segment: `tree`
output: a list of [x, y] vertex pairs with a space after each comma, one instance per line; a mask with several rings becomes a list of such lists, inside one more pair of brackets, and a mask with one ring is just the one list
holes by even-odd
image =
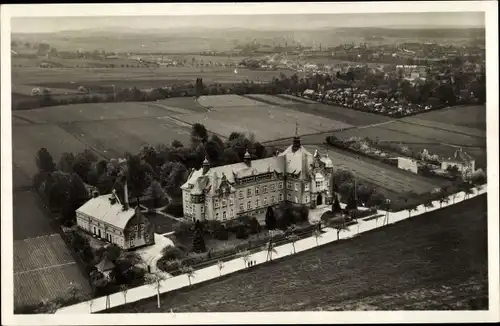
[[275, 217], [273, 208], [270, 206], [268, 206], [267, 211], [265, 217], [266, 228], [269, 230], [273, 230], [276, 229], [276, 217]]
[[434, 207], [434, 205], [432, 201], [428, 201], [430, 202], [424, 203], [424, 206], [425, 212], [428, 211], [426, 210]]
[[333, 226], [336, 230], [337, 234], [337, 240], [339, 240], [340, 236], [340, 232], [343, 231], [349, 231], [349, 228], [344, 224], [346, 223], [340, 223], [342, 224], [337, 224]]
[[161, 284], [165, 279], [166, 278], [162, 275], [164, 274], [156, 273], [149, 273], [151, 274], [147, 274], [145, 279], [147, 284], [149, 284], [156, 289], [157, 293], [157, 306], [159, 310], [161, 306], [160, 299], [160, 292]]
[[267, 254], [266, 261], [268, 261], [272, 260], [272, 255], [273, 253], [277, 254], [277, 251], [274, 246], [273, 240], [271, 239], [266, 245]]
[[82, 288], [79, 284], [71, 282], [70, 281], [67, 291], [72, 301], [77, 301], [77, 299], [83, 295]]
[[62, 152], [57, 168], [61, 171], [66, 173], [70, 173], [73, 172], [73, 167], [75, 159], [75, 157], [72, 153], [68, 152], [64, 152], [63, 154]]
[[208, 132], [206, 128], [203, 124], [197, 123], [196, 123], [192, 125], [191, 136], [191, 141], [194, 146], [197, 146], [201, 141], [201, 143], [205, 143], [207, 141], [208, 137]]
[[222, 274], [222, 270], [224, 267], [224, 263], [222, 261], [218, 261], [217, 263], [218, 269], [219, 267], [220, 277]]
[[342, 211], [340, 204], [337, 193], [336, 195], [335, 193], [335, 198], [333, 203], [332, 204], [332, 213], [337, 214], [341, 213]]
[[126, 165], [122, 170], [121, 174], [124, 181], [126, 181], [129, 189], [129, 196], [135, 197], [137, 202], [137, 208], [140, 204], [140, 198], [148, 187], [150, 182], [149, 172], [146, 166], [142, 164], [139, 156], [135, 155], [128, 155]]
[[152, 180], [149, 186], [145, 191], [145, 196], [150, 196], [153, 200], [153, 206], [154, 208], [158, 208], [163, 199], [164, 199], [168, 196], [167, 195], [165, 191], [161, 186], [161, 185], [158, 181], [154, 180]]
[[252, 234], [256, 234], [260, 232], [261, 228], [260, 224], [256, 218], [255, 217], [250, 220], [250, 229]]
[[239, 257], [242, 257], [245, 265], [245, 269], [248, 265], [248, 262], [250, 258], [250, 252], [246, 250], [244, 251], [240, 251], [238, 254]]
[[175, 148], [179, 148], [183, 147], [183, 146], [182, 142], [181, 142], [177, 140], [173, 140], [171, 144], [172, 147]]
[[181, 269], [182, 273], [187, 275], [188, 279], [189, 285], [191, 285], [191, 278], [194, 278], [195, 271], [194, 270], [191, 266], [182, 266]]
[[287, 236], [287, 240], [292, 244], [293, 248], [294, 254], [296, 253], [295, 242], [299, 240], [299, 237], [294, 233], [292, 233]]
[[409, 213], [409, 217], [411, 217], [411, 212], [414, 211], [418, 211], [417, 207], [411, 207], [407, 209], [408, 213]]
[[180, 195], [180, 188], [187, 178], [188, 171], [185, 165], [180, 162], [168, 162], [161, 167], [160, 172], [160, 180], [165, 189], [167, 193], [173, 196]]
[[455, 204], [455, 202], [459, 195], [458, 193], [454, 193], [451, 195], [453, 204]]
[[440, 208], [442, 208], [443, 203], [447, 203], [449, 202], [449, 198], [447, 194], [443, 193], [445, 194], [441, 194], [440, 198], [438, 199], [440, 204]]
[[473, 189], [470, 187], [466, 187], [464, 190], [464, 199], [468, 199], [470, 196], [471, 195], [474, 193]]
[[195, 228], [193, 240], [193, 252], [200, 253], [204, 252], [206, 251], [206, 247], [203, 235], [203, 230], [199, 228]]
[[126, 284], [121, 284], [120, 286], [120, 290], [122, 293], [124, 298], [124, 302], [126, 305], [127, 301], [126, 298], [127, 300], [128, 285]]
[[41, 148], [37, 153], [36, 160], [36, 164], [38, 168], [39, 172], [47, 172], [49, 173], [54, 171], [56, 166], [51, 155], [46, 148]]
[[318, 240], [321, 236], [322, 238], [322, 233], [319, 229], [315, 229], [313, 232], [313, 236], [315, 237], [317, 246], [319, 246], [319, 244]]

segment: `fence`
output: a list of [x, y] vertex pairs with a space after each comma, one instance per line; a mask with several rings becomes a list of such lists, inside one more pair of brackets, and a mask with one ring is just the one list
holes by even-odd
[[[264, 250], [250, 253], [248, 259], [260, 264], [269, 261], [272, 256], [278, 259], [336, 241], [351, 238], [361, 233], [370, 231], [382, 226], [399, 222], [415, 216], [450, 206], [457, 203], [486, 193], [487, 186], [485, 185], [480, 188], [474, 188], [473, 194], [467, 195], [463, 191], [449, 196], [450, 202], [441, 204], [438, 200], [432, 202], [433, 207], [427, 208], [422, 205], [417, 206], [411, 215], [405, 210], [397, 212], [382, 212], [387, 215], [384, 223], [379, 223], [378, 219], [366, 220], [361, 220], [349, 230], [340, 231], [337, 235], [337, 230], [326, 228], [321, 236], [304, 238], [293, 243], [276, 244], [273, 251]], [[59, 309], [56, 313], [64, 314], [87, 313], [102, 311], [114, 307], [137, 301], [155, 296], [157, 291], [156, 286], [149, 284], [130, 289], [125, 293], [121, 292], [110, 295], [106, 301], [106, 296]], [[224, 262], [220, 270], [218, 264], [208, 266], [196, 270], [193, 276], [189, 277], [185, 274], [175, 276], [160, 282], [160, 294], [180, 289], [194, 284], [198, 284], [225, 275], [246, 269], [247, 267], [243, 256]]]

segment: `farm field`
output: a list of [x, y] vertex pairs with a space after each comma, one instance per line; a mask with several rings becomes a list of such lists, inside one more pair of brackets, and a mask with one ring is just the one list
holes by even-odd
[[68, 134], [74, 135], [96, 150], [104, 157], [123, 157], [126, 152], [137, 153], [143, 145], [151, 145], [155, 146], [161, 144], [169, 145], [174, 140], [179, 140], [184, 144], [188, 144], [190, 140], [190, 125], [180, 125], [180, 123], [167, 117], [136, 119], [122, 119], [80, 122], [67, 124], [62, 126]]
[[302, 112], [291, 110], [277, 106], [273, 106], [257, 102], [243, 97], [232, 95], [227, 96], [214, 96], [200, 98], [199, 102], [202, 106], [209, 107], [210, 111], [204, 114], [191, 115], [183, 117], [187, 122], [192, 123], [198, 122], [202, 123], [210, 130], [227, 137], [234, 131], [247, 133], [249, 131], [254, 132], [258, 141], [267, 141], [285, 137], [289, 137], [295, 133], [296, 126], [296, 122], [300, 122], [300, 134], [307, 134], [343, 129], [352, 126], [341, 121], [329, 119]]
[[[46, 148], [53, 157], [57, 164], [62, 153], [67, 152], [81, 152], [86, 148], [85, 144], [66, 132], [57, 125], [47, 124], [31, 124], [29, 125], [14, 125], [12, 129], [12, 136], [13, 144], [12, 149], [13, 163], [17, 165], [27, 176], [32, 177], [37, 171], [35, 159], [37, 152], [40, 148]], [[13, 186], [20, 186], [15, 184]]]
[[443, 122], [450, 125], [467, 127], [482, 130], [486, 130], [486, 109], [485, 105], [463, 105], [465, 106], [452, 107], [440, 110], [428, 112], [418, 115], [418, 119], [432, 121]]
[[[32, 92], [33, 89], [38, 87], [40, 86], [32, 85], [28, 85], [12, 84], [12, 87], [11, 92], [13, 93], [31, 96]], [[63, 95], [70, 94], [79, 94], [79, 93], [77, 89], [78, 86], [77, 86], [72, 89], [73, 88], [50, 88], [51, 94], [54, 95], [65, 94]]]
[[133, 87], [144, 88], [161, 87], [173, 84], [182, 84], [188, 82], [194, 83], [197, 78], [203, 78], [204, 83], [239, 83], [248, 80], [270, 81], [274, 77], [282, 73], [290, 75], [295, 72], [286, 70], [274, 71], [268, 71], [240, 69], [235, 73], [234, 68], [208, 67], [169, 67], [147, 68], [143, 67], [133, 68], [119, 68], [16, 68], [12, 70], [12, 83], [16, 85], [35, 85], [52, 88], [66, 88], [75, 89], [81, 85], [90, 88], [113, 84], [117, 87]]
[[299, 311], [392, 310], [488, 310], [488, 287], [486, 194], [465, 202], [366, 233], [357, 238], [327, 245], [218, 279], [161, 295], [161, 309], [156, 308], [156, 297], [110, 309], [105, 313], [212, 312], [278, 311]]
[[335, 120], [339, 120], [355, 126], [361, 126], [384, 123], [388, 121], [392, 121], [391, 118], [371, 113], [358, 111], [340, 106], [328, 105], [285, 94], [281, 94], [276, 96], [270, 96], [262, 97], [258, 100], [268, 103], [276, 103], [281, 102], [284, 104], [276, 104], [284, 108], [307, 113]]
[[31, 239], [21, 240], [14, 241], [14, 305], [15, 309], [19, 309], [25, 306], [38, 304], [44, 299], [49, 301], [59, 298], [69, 298], [68, 289], [71, 282], [81, 287], [83, 294], [90, 294], [91, 290], [88, 282], [72, 257], [64, 242], [59, 234], [54, 234]]
[[42, 201], [34, 191], [26, 190], [22, 191], [13, 191], [13, 236], [14, 240], [21, 240], [49, 235], [56, 233], [56, 228], [52, 225]]

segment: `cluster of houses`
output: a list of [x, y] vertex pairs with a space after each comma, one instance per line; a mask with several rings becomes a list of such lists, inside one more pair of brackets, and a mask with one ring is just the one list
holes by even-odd
[[370, 112], [383, 113], [389, 115], [408, 115], [414, 113], [432, 109], [432, 105], [413, 104], [405, 100], [399, 100], [395, 98], [379, 97], [380, 91], [362, 90], [358, 88], [337, 88], [324, 92], [319, 92], [309, 89], [303, 92], [302, 96], [311, 99], [328, 103]]

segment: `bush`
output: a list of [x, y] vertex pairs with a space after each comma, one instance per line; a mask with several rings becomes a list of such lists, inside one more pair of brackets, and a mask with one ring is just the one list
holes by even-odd
[[239, 239], [247, 239], [249, 236], [247, 229], [244, 225], [240, 225], [237, 230], [236, 234], [236, 238]]
[[191, 222], [187, 221], [184, 221], [174, 224], [173, 229], [175, 233], [175, 235], [179, 237], [183, 237], [187, 236], [191, 234], [193, 229], [194, 229], [194, 224]]
[[250, 230], [250, 231], [252, 234], [256, 234], [260, 232], [261, 231], [261, 227], [260, 224], [256, 218], [255, 217], [250, 220], [250, 226], [249, 224]]
[[171, 203], [166, 207], [165, 212], [168, 214], [170, 214], [177, 217], [182, 217], [184, 216], [183, 211], [183, 207], [182, 203]]
[[164, 248], [163, 247], [162, 254], [164, 259], [167, 260], [174, 260], [183, 258], [186, 256], [186, 252], [177, 247], [173, 246], [168, 246]]
[[229, 239], [229, 233], [225, 226], [221, 225], [216, 231], [214, 235], [217, 240], [219, 240], [224, 241]]

